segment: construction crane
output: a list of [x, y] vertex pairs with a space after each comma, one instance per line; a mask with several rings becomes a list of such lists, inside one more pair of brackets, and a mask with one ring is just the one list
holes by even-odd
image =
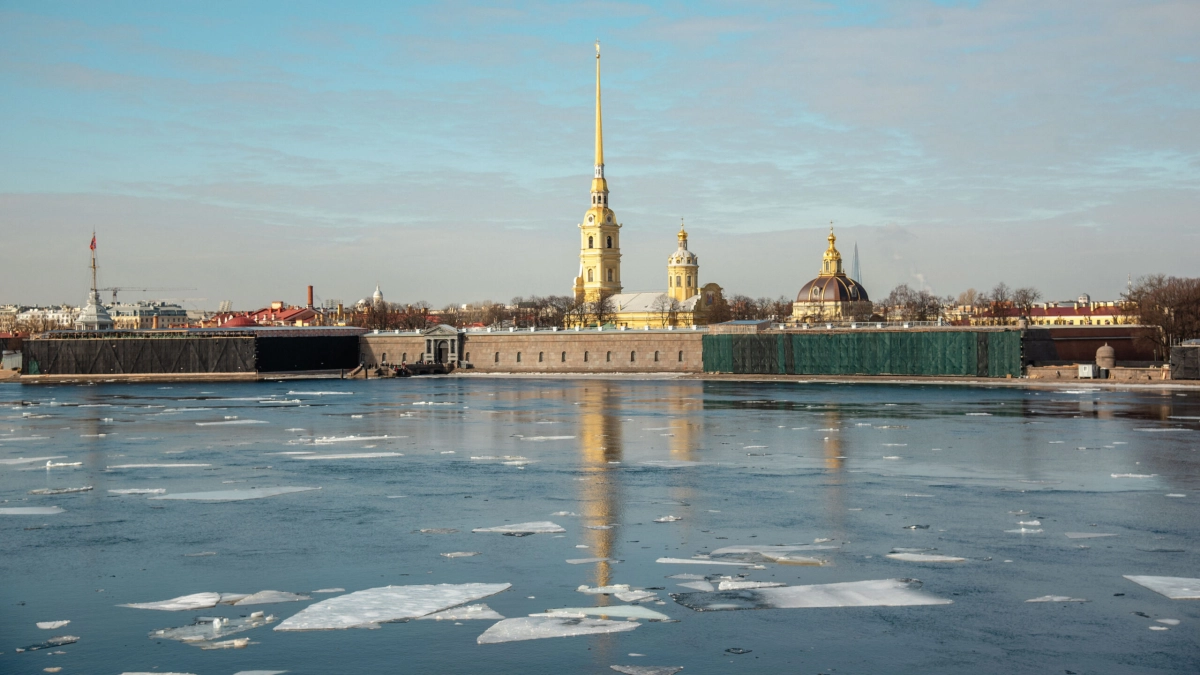
[[152, 292], [175, 291], [188, 291], [197, 290], [193, 288], [166, 287], [109, 287], [96, 289], [100, 291], [112, 291], [112, 304], [117, 304], [117, 296], [119, 291]]

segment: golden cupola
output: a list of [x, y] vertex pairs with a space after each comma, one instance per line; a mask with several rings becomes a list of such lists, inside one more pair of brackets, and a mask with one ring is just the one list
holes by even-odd
[[688, 234], [681, 220], [681, 227], [677, 235], [678, 243], [678, 249], [668, 258], [668, 296], [682, 302], [693, 296], [698, 294], [699, 281], [698, 274], [698, 257], [688, 249]]
[[823, 262], [820, 276], [835, 276], [844, 274], [842, 261], [840, 253], [835, 247], [836, 238], [831, 224], [829, 234], [827, 238], [828, 242], [828, 247], [823, 256]]

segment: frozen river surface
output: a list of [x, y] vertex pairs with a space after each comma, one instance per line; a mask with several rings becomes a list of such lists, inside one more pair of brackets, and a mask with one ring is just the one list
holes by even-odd
[[418, 378], [386, 381], [0, 388], [0, 673], [164, 672], [230, 675], [244, 671], [304, 673], [669, 673], [681, 665], [684, 673], [1200, 673], [1200, 600], [1169, 597], [1200, 597], [1200, 393], [922, 386], [754, 384], [655, 381]]

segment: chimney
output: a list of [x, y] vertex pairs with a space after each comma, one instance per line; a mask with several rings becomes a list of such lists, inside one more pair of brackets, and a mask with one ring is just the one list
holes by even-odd
[[159, 320], [159, 315], [155, 314], [152, 318], [152, 329], [159, 329], [160, 325]]
[[307, 289], [307, 307], [311, 309], [313, 307], [314, 301], [313, 286], [308, 284]]

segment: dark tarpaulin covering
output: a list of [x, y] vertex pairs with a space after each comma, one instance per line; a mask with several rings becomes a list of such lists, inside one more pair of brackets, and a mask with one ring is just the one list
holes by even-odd
[[27, 340], [25, 344], [23, 372], [32, 375], [77, 375], [197, 373], [238, 373], [255, 371], [255, 337], [177, 338], [96, 338]]
[[1170, 375], [1172, 379], [1185, 380], [1195, 380], [1200, 379], [1200, 345], [1194, 346], [1176, 346], [1171, 348], [1170, 369]]
[[1021, 376], [1021, 334], [1017, 331], [865, 331], [714, 335], [703, 337], [703, 358], [705, 371], [744, 374], [968, 376], [989, 377]]

